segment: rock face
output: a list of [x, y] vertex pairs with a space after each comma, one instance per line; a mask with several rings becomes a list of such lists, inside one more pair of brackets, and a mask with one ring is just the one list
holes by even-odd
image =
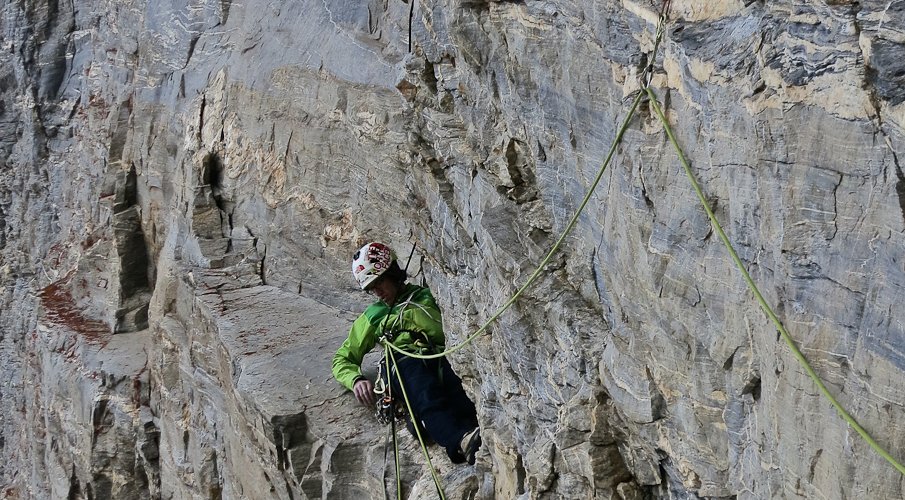
[[[574, 214], [611, 145], [650, 60], [655, 60], [651, 83], [709, 201], [747, 269], [828, 388], [894, 458], [905, 461], [905, 309], [905, 1], [674, 1], [658, 53], [653, 53], [659, 1], [447, 1], [144, 2], [3, 1], [0, 43], [0, 357], [0, 473], [4, 498], [381, 498], [396, 494], [392, 460], [385, 455], [386, 430], [330, 378], [329, 359], [366, 301], [348, 275], [348, 258], [363, 241], [381, 239], [406, 256], [414, 244], [413, 279], [429, 284], [443, 309], [451, 346], [482, 325], [525, 282]], [[902, 498], [904, 476], [860, 439], [818, 391], [762, 311], [715, 234], [649, 104], [643, 102], [574, 230], [533, 287], [469, 346], [449, 356], [477, 405], [485, 444], [474, 467], [452, 466], [435, 447], [429, 450], [450, 498]], [[401, 479], [405, 498], [436, 497], [419, 445], [403, 434]]]

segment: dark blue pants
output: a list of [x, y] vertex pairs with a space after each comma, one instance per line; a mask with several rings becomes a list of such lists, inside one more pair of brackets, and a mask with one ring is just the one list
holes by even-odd
[[430, 438], [446, 449], [447, 454], [453, 463], [463, 463], [465, 459], [460, 450], [460, 442], [463, 436], [478, 425], [475, 407], [463, 389], [460, 378], [454, 373], [446, 358], [423, 360], [406, 357], [402, 357], [396, 360], [397, 373], [391, 378], [394, 397], [399, 404], [405, 404], [402, 392], [399, 385], [400, 378], [414, 413], [413, 421], [422, 423]]

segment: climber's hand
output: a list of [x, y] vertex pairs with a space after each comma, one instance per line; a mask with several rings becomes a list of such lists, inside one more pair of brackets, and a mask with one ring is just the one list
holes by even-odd
[[375, 404], [374, 389], [373, 383], [369, 379], [362, 378], [355, 383], [353, 387], [353, 392], [357, 400], [363, 405], [368, 406], [372, 406]]

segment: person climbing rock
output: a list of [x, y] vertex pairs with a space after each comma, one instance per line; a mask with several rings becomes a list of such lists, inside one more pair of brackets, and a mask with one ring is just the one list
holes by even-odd
[[[361, 314], [352, 325], [348, 337], [338, 349], [332, 361], [332, 374], [341, 384], [353, 392], [356, 399], [365, 406], [375, 405], [374, 382], [362, 375], [361, 364], [365, 355], [383, 338], [407, 353], [427, 354], [442, 352], [445, 343], [440, 311], [430, 290], [407, 282], [407, 272], [401, 269], [391, 248], [383, 243], [371, 242], [362, 247], [353, 257], [352, 273], [361, 289], [373, 294], [378, 299]], [[444, 447], [452, 462], [474, 464], [475, 455], [481, 443], [475, 407], [464, 391], [460, 379], [454, 372], [445, 357], [425, 360], [413, 358], [396, 353], [396, 368], [381, 366], [381, 374], [392, 374], [388, 377], [391, 393], [403, 404], [402, 383], [413, 412], [412, 418], [423, 426], [430, 439]]]

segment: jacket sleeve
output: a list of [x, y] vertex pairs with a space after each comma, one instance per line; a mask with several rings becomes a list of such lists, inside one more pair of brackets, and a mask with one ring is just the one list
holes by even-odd
[[352, 390], [355, 380], [362, 376], [360, 367], [364, 357], [376, 344], [375, 328], [370, 322], [368, 317], [363, 314], [353, 323], [348, 337], [337, 351], [332, 360], [332, 374], [345, 388]]

